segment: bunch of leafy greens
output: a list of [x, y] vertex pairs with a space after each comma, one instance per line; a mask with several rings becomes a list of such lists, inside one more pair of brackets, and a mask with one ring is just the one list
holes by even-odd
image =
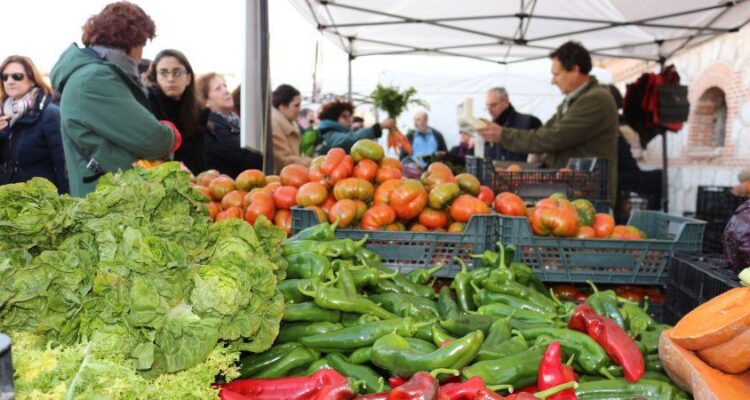
[[403, 113], [409, 104], [416, 104], [428, 108], [428, 104], [422, 100], [414, 98], [416, 94], [416, 89], [410, 87], [402, 92], [398, 87], [388, 87], [378, 84], [370, 96], [375, 106], [387, 112], [389, 118], [396, 118]]
[[[283, 308], [283, 300], [276, 283], [284, 277], [286, 265], [279, 251], [284, 232], [260, 218], [254, 228], [242, 220], [230, 219], [214, 224], [208, 216], [203, 195], [190, 187], [188, 174], [175, 163], [167, 163], [152, 169], [135, 169], [102, 177], [95, 191], [82, 200], [57, 195], [54, 185], [35, 178], [27, 183], [0, 187], [0, 196], [14, 213], [4, 209], [0, 219], [0, 331], [32, 333], [49, 342], [51, 351], [60, 345], [59, 356], [86, 348], [97, 363], [84, 362], [86, 355], [76, 362], [82, 365], [117, 364], [150, 385], [166, 373], [188, 373], [206, 363], [217, 351], [236, 355], [238, 351], [259, 352], [269, 348], [277, 335]], [[76, 391], [96, 393], [96, 379], [80, 379]], [[73, 383], [61, 378], [59, 382], [69, 387]], [[88, 376], [85, 371], [74, 376]]]

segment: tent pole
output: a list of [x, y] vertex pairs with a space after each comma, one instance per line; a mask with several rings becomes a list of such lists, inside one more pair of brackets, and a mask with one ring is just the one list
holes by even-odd
[[[668, 167], [668, 132], [665, 128], [662, 132], [662, 195], [662, 202], [661, 207], [663, 212], [668, 213], [669, 203]], [[660, 72], [664, 71], [666, 59], [662, 57], [659, 61], [660, 67]]]
[[352, 102], [352, 62], [355, 58], [350, 54], [348, 54], [348, 101]]

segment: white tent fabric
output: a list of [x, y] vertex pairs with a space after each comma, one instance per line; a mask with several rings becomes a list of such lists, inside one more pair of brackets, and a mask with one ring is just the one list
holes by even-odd
[[519, 0], [465, 0], [460, 2], [441, 0], [290, 0], [300, 13], [347, 53], [355, 57], [390, 54], [439, 54], [466, 57], [501, 63], [512, 63], [547, 57], [549, 52], [568, 40], [580, 41], [597, 57], [621, 57], [657, 61], [669, 58], [678, 51], [701, 43], [717, 35], [737, 30], [750, 20], [750, 2], [743, 0], [728, 1], [724, 0]]

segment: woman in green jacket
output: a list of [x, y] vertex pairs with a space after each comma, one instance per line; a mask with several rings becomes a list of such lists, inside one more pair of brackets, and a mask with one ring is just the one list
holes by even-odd
[[141, 159], [155, 160], [164, 158], [179, 147], [180, 137], [179, 132], [172, 123], [158, 121], [150, 112], [148, 99], [140, 81], [137, 68], [146, 42], [155, 36], [155, 24], [147, 14], [138, 6], [128, 2], [118, 2], [107, 5], [102, 12], [90, 18], [83, 27], [83, 43], [86, 47], [80, 48], [73, 44], [63, 53], [51, 72], [51, 79], [54, 89], [61, 94], [61, 129], [68, 176], [72, 196], [81, 197], [94, 190], [99, 177], [105, 173], [129, 169], [134, 161]]
[[382, 130], [395, 127], [395, 120], [391, 119], [386, 119], [379, 123], [375, 123], [372, 127], [364, 128], [354, 131], [350, 128], [354, 109], [353, 103], [349, 102], [336, 100], [331, 102], [324, 104], [319, 112], [319, 122], [318, 130], [322, 138], [322, 142], [317, 151], [318, 154], [325, 154], [332, 148], [342, 148], [348, 153], [355, 142], [361, 139], [376, 139], [382, 137]]

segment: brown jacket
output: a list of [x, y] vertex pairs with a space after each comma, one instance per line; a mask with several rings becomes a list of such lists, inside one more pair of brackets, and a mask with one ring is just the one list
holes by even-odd
[[557, 168], [566, 167], [569, 158], [586, 157], [596, 157], [608, 159], [609, 172], [610, 201], [616, 200], [617, 176], [618, 113], [614, 100], [607, 87], [599, 84], [592, 76], [588, 85], [581, 94], [572, 101], [566, 113], [562, 115], [562, 103], [558, 108], [556, 114], [541, 127], [533, 130], [523, 130], [508, 128], [503, 128], [501, 142], [502, 147], [514, 152], [531, 153], [548, 153], [547, 163], [550, 167]]
[[287, 165], [294, 164], [299, 164], [305, 166], [309, 166], [311, 162], [311, 158], [300, 155], [300, 144], [301, 136], [298, 127], [294, 124], [286, 119], [275, 107], [272, 107], [271, 115], [272, 119], [274, 170], [274, 174], [279, 174], [282, 168]]

